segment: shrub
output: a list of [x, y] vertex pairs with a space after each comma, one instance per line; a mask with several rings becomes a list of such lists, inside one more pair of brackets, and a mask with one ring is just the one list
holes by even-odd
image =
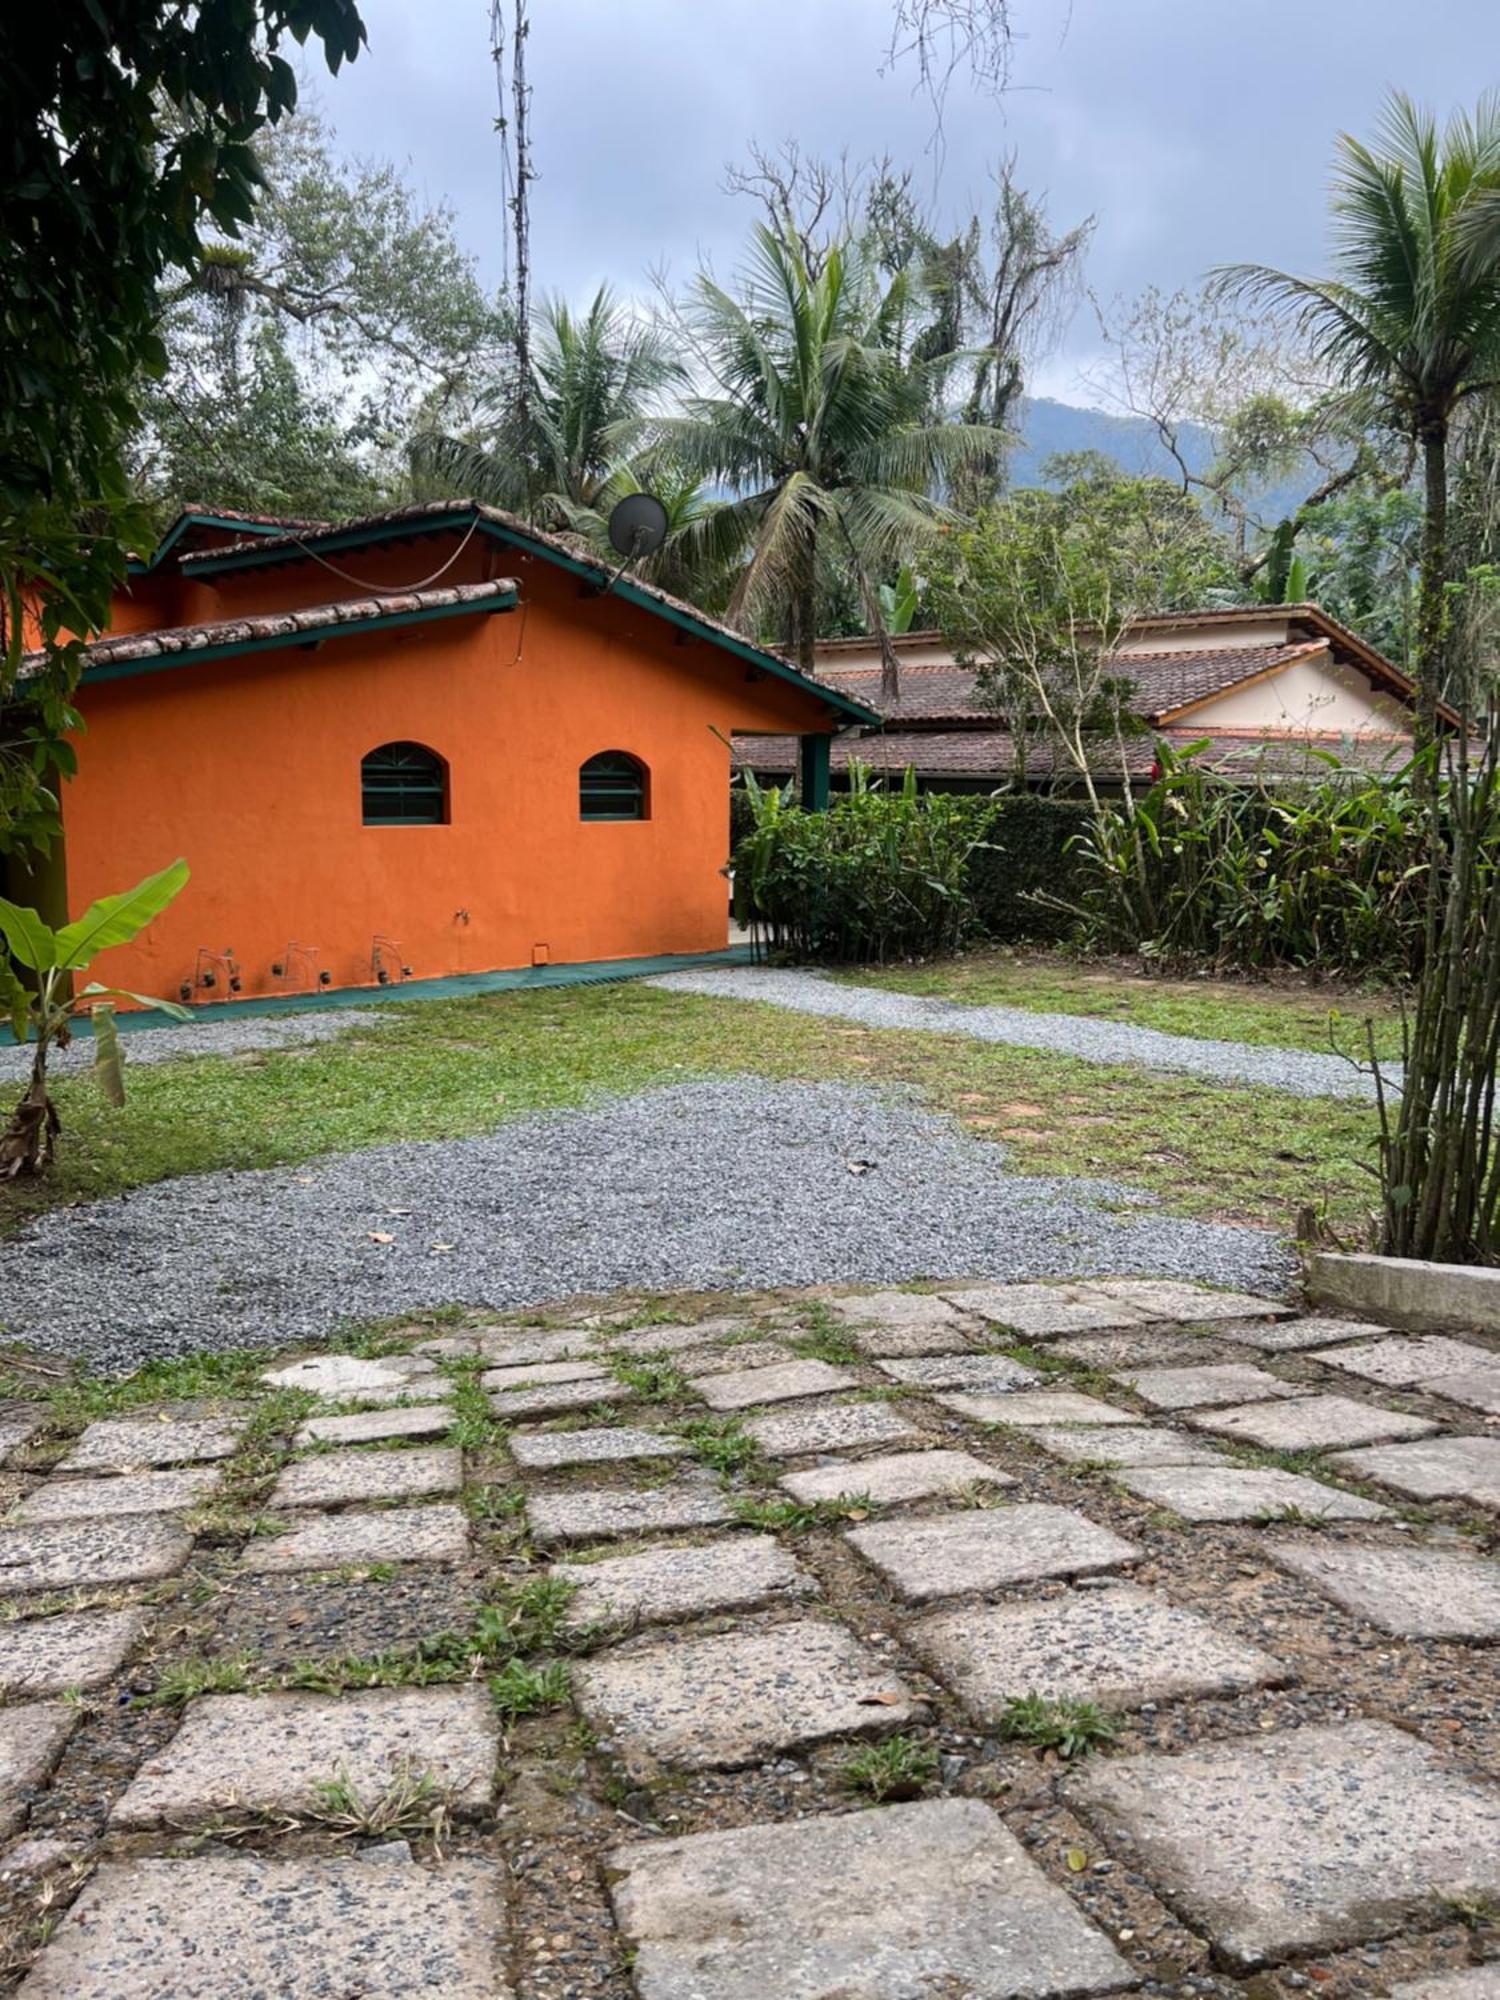
[[774, 949], [807, 961], [864, 963], [952, 952], [964, 944], [978, 928], [969, 872], [995, 818], [995, 803], [985, 799], [919, 792], [909, 770], [899, 790], [878, 790], [860, 766], [850, 771], [850, 789], [822, 812], [806, 812], [790, 804], [780, 788], [762, 788], [749, 775], [745, 784], [755, 823], [735, 851], [736, 910], [741, 921], [754, 924]]
[[966, 882], [974, 902], [979, 926], [987, 937], [999, 943], [1059, 942], [1078, 928], [1075, 911], [1057, 905], [1078, 903], [1086, 889], [1082, 861], [1073, 844], [1091, 823], [1087, 807], [1080, 801], [1015, 792], [994, 799], [995, 816], [986, 844], [973, 852]]

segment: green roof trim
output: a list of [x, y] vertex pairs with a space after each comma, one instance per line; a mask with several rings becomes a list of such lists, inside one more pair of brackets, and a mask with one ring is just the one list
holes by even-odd
[[239, 536], [282, 536], [289, 532], [286, 524], [249, 521], [241, 517], [228, 517], [209, 512], [192, 511], [179, 515], [147, 560], [131, 556], [126, 567], [131, 574], [149, 574], [157, 569], [186, 533], [194, 528], [203, 527], [217, 529]]
[[[458, 506], [450, 511], [416, 518], [385, 519], [366, 526], [355, 524], [338, 532], [307, 536], [322, 550], [336, 552], [446, 532], [461, 532], [477, 524], [489, 538], [539, 556], [574, 576], [603, 588], [613, 573], [603, 565], [563, 552], [548, 538], [503, 526], [472, 506]], [[852, 723], [880, 726], [881, 715], [841, 691], [809, 677], [785, 661], [662, 595], [622, 577], [613, 584], [610, 593], [816, 698]], [[191, 574], [196, 577], [269, 566], [301, 558], [301, 544], [294, 548], [242, 549], [215, 556], [211, 551], [193, 561]]]
[[517, 608], [517, 594], [512, 591], [482, 602], [459, 602], [355, 620], [335, 620], [278, 634], [188, 648], [136, 660], [103, 663], [85, 667], [81, 677], [82, 684], [91, 685], [169, 671], [215, 661], [294, 648], [310, 648], [329, 640], [436, 622], [450, 618], [508, 612]]

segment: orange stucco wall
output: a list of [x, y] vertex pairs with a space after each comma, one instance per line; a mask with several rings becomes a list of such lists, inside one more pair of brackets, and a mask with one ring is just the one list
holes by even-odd
[[[313, 948], [335, 986], [370, 983], [373, 936], [394, 938], [416, 977], [530, 965], [540, 949], [554, 963], [719, 949], [726, 943], [727, 737], [733, 730], [798, 732], [828, 726], [821, 702], [697, 639], [679, 645], [670, 625], [615, 598], [583, 597], [575, 580], [539, 558], [474, 546], [443, 580], [514, 574], [525, 609], [331, 641], [315, 652], [288, 650], [84, 686], [78, 772], [63, 801], [72, 909], [184, 855], [194, 872], [181, 898], [139, 939], [100, 960], [100, 977], [171, 998], [193, 976], [199, 947], [234, 952], [247, 996], [289, 990], [270, 970], [292, 942]], [[424, 743], [449, 762], [450, 820], [443, 826], [367, 827], [361, 822], [360, 763], [365, 752], [394, 739]], [[191, 617], [205, 619], [331, 600], [352, 588], [307, 563], [225, 578], [221, 589], [192, 588]], [[579, 820], [578, 765], [608, 748], [631, 752], [650, 769], [650, 817], [638, 823]], [[426, 578], [454, 547], [430, 540], [347, 560], [363, 581], [394, 589]]]

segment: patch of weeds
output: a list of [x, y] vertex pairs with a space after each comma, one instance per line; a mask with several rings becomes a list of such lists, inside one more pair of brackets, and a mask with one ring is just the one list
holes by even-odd
[[244, 1511], [228, 1506], [206, 1506], [187, 1513], [180, 1517], [185, 1528], [198, 1542], [211, 1546], [237, 1545], [246, 1540], [290, 1532], [293, 1524], [287, 1519], [266, 1513]]
[[1478, 1930], [1500, 1920], [1500, 1900], [1479, 1891], [1458, 1891], [1453, 1893], [1439, 1896], [1437, 1901], [1456, 1920], [1471, 1930]]
[[542, 1712], [566, 1703], [571, 1695], [571, 1670], [565, 1661], [552, 1661], [533, 1667], [518, 1658], [511, 1658], [499, 1672], [490, 1677], [490, 1691], [503, 1722], [507, 1725], [522, 1717]]
[[312, 1785], [313, 1806], [304, 1816], [328, 1828], [338, 1838], [386, 1838], [428, 1834], [439, 1848], [451, 1822], [451, 1797], [428, 1772], [407, 1766], [397, 1771], [380, 1788], [362, 1791], [346, 1773]]
[[542, 1575], [511, 1588], [499, 1602], [483, 1607], [475, 1620], [474, 1637], [478, 1649], [491, 1664], [524, 1653], [549, 1650], [566, 1642], [565, 1618], [578, 1587], [567, 1579]]
[[859, 1365], [865, 1358], [844, 1325], [824, 1302], [814, 1301], [800, 1309], [807, 1331], [785, 1335], [785, 1344], [801, 1357], [820, 1360], [835, 1366]]
[[1000, 1354], [1038, 1372], [1053, 1375], [1074, 1373], [1074, 1367], [1067, 1357], [1058, 1355], [1018, 1339], [1013, 1341], [1006, 1335], [1006, 1344], [992, 1345], [985, 1350]]
[[690, 1381], [666, 1353], [627, 1356], [613, 1353], [609, 1358], [610, 1370], [617, 1381], [629, 1388], [638, 1399], [673, 1404], [686, 1399], [692, 1394]]
[[1258, 1509], [1252, 1517], [1253, 1524], [1258, 1526], [1289, 1525], [1309, 1527], [1327, 1525], [1327, 1514], [1304, 1508], [1294, 1502], [1285, 1502], [1278, 1505]]
[[676, 1426], [676, 1433], [691, 1446], [698, 1459], [725, 1480], [757, 1471], [762, 1463], [761, 1449], [756, 1440], [732, 1417], [693, 1419]]
[[1094, 1702], [1070, 1699], [1050, 1700], [1035, 1693], [1008, 1699], [999, 1719], [999, 1733], [1003, 1739], [1021, 1742], [1038, 1751], [1052, 1750], [1065, 1760], [1079, 1759], [1115, 1740], [1118, 1724]]
[[837, 1499], [806, 1504], [790, 1499], [759, 1500], [747, 1497], [736, 1502], [733, 1515], [737, 1523], [765, 1531], [798, 1534], [856, 1517], [855, 1510], [864, 1507], [857, 1517], [865, 1518], [873, 1503], [865, 1496], [841, 1496]]
[[906, 1735], [896, 1735], [861, 1749], [839, 1768], [842, 1781], [852, 1789], [867, 1793], [876, 1803], [918, 1797], [936, 1775], [939, 1765], [938, 1753], [930, 1746]]
[[485, 1484], [466, 1487], [462, 1496], [464, 1504], [471, 1518], [477, 1521], [492, 1521], [515, 1520], [523, 1515], [526, 1497], [523, 1489], [495, 1484]]
[[133, 1698], [132, 1706], [153, 1707], [180, 1705], [200, 1695], [211, 1693], [242, 1693], [250, 1687], [253, 1659], [248, 1654], [217, 1658], [196, 1658], [166, 1662], [159, 1672], [152, 1693]]

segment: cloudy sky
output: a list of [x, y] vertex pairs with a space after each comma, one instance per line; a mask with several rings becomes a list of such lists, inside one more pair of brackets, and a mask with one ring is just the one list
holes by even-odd
[[[722, 191], [724, 168], [754, 140], [858, 158], [885, 153], [912, 165], [939, 215], [958, 216], [983, 203], [993, 161], [1013, 149], [1024, 185], [1045, 193], [1056, 225], [1098, 217], [1087, 279], [1103, 298], [1192, 283], [1215, 261], [1244, 258], [1316, 268], [1325, 243], [1324, 183], [1336, 131], [1368, 132], [1393, 85], [1446, 112], [1500, 81], [1500, 9], [1487, 0], [1261, 0], [1252, 8], [1221, 0], [1016, 0], [1014, 86], [999, 103], [958, 81], [948, 100], [942, 151], [932, 151], [933, 113], [909, 68], [882, 74], [890, 29], [889, 0], [531, 0], [535, 146], [540, 178], [533, 190], [533, 253], [538, 286], [580, 297], [602, 281], [639, 293], [657, 265], [683, 278], [701, 255], [730, 270], [752, 210]], [[316, 90], [345, 150], [403, 160], [425, 194], [452, 204], [462, 240], [497, 279], [503, 222], [485, 0], [362, 0], [371, 46], [354, 67]], [[1077, 374], [1094, 353], [1093, 318], [1083, 307], [1036, 386], [1075, 401], [1090, 400]]]

